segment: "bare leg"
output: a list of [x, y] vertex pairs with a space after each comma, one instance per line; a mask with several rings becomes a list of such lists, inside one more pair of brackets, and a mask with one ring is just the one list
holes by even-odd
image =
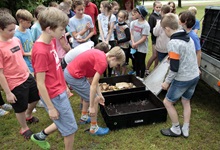
[[64, 137], [65, 150], [72, 150], [73, 148], [74, 138], [74, 134], [71, 134], [71, 135]]
[[33, 109], [35, 108], [37, 103], [38, 103], [38, 101], [34, 101], [36, 102], [33, 102], [29, 104], [28, 103], [28, 107], [25, 113], [26, 114], [26, 118], [27, 118], [31, 117]]
[[148, 61], [146, 68], [148, 70], [149, 70], [151, 65], [152, 65], [153, 61], [155, 61], [154, 68], [156, 67], [158, 63], [157, 54], [157, 53], [155, 49], [155, 45], [152, 45], [152, 55]]
[[97, 122], [98, 106], [99, 102], [98, 96], [97, 98], [96, 96], [94, 103], [95, 111], [95, 115], [91, 117], [91, 122]]
[[190, 100], [186, 100], [182, 99], [181, 102], [182, 100], [183, 109], [184, 123], [189, 123], [190, 122], [191, 112]]
[[55, 123], [53, 123], [45, 129], [44, 128], [44, 132], [47, 134], [50, 134], [57, 130], [57, 125], [56, 127]]
[[176, 110], [174, 106], [173, 107], [173, 103], [169, 101], [165, 98], [163, 102], [166, 108], [170, 118], [173, 124], [174, 123], [178, 123], [179, 122], [178, 119], [178, 115]]
[[18, 121], [21, 126], [21, 132], [22, 132], [28, 129], [28, 127], [26, 121], [25, 111], [21, 113], [15, 113], [16, 115], [16, 117]]

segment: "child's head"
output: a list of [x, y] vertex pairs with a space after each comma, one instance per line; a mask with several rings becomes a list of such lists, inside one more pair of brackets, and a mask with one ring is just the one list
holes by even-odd
[[178, 21], [178, 19], [176, 15], [172, 13], [168, 13], [164, 15], [161, 20], [161, 26], [164, 30], [167, 36], [170, 37], [172, 35], [172, 31], [174, 31], [178, 30], [179, 26]]
[[28, 29], [31, 25], [32, 20], [33, 22], [33, 16], [32, 15], [28, 10], [24, 9], [19, 9], [16, 13], [16, 18], [19, 24], [19, 26], [21, 26], [26, 29]]
[[159, 1], [155, 1], [153, 4], [153, 10], [159, 13], [161, 11], [162, 3]]
[[117, 14], [120, 8], [119, 4], [115, 1], [112, 1], [111, 5], [112, 3], [112, 12], [115, 16]]
[[50, 7], [46, 9], [39, 14], [39, 22], [41, 26], [42, 30], [47, 32], [50, 33], [56, 32], [56, 34], [52, 35], [53, 37], [60, 38], [65, 32], [65, 28], [68, 24], [69, 20], [68, 16], [60, 10], [54, 7]]
[[112, 6], [109, 1], [102, 1], [100, 4], [100, 12], [102, 13], [106, 13], [107, 14], [111, 12]]
[[38, 5], [34, 11], [34, 16], [38, 21], [38, 14], [47, 8], [48, 7], [46, 7], [43, 5], [39, 5], [39, 7]]
[[133, 8], [132, 13], [131, 11], [132, 16], [132, 20], [136, 20], [137, 19], [136, 14], [138, 13], [137, 8]]
[[140, 19], [140, 18], [145, 19], [148, 14], [148, 12], [146, 8], [142, 5], [138, 5], [140, 6], [136, 6], [137, 10], [137, 11], [139, 15], [137, 15], [137, 18]]
[[106, 44], [105, 42], [101, 42], [99, 43], [93, 48], [98, 49], [104, 52], [105, 53], [109, 52], [109, 48], [108, 44]]
[[68, 15], [70, 12], [69, 10], [72, 8], [70, 7], [69, 3], [65, 2], [61, 2], [58, 7], [58, 8], [64, 12], [64, 13]]
[[76, 17], [80, 17], [81, 18], [83, 16], [84, 12], [84, 1], [82, 0], [77, 0], [73, 1], [73, 7], [75, 14], [76, 12]]
[[133, 1], [131, 0], [125, 0], [124, 2], [124, 6], [125, 10], [129, 10], [127, 11], [133, 10]]
[[108, 59], [109, 57], [108, 61], [110, 68], [111, 68], [115, 67], [119, 65], [123, 65], [125, 61], [125, 54], [123, 50], [118, 46], [113, 47], [107, 54]]
[[51, 2], [50, 2], [48, 6], [51, 7], [57, 7], [58, 9], [59, 4], [57, 2], [53, 1]]
[[15, 19], [10, 13], [6, 12], [0, 11], [0, 36], [4, 38], [6, 40], [10, 39], [14, 36], [16, 21]]
[[170, 13], [170, 6], [168, 5], [163, 5], [161, 9], [161, 14], [162, 16], [168, 13]]
[[197, 8], [193, 6], [192, 6], [187, 9], [195, 15], [197, 14]]
[[72, 8], [73, 2], [75, 0], [64, 0], [62, 1], [68, 3], [71, 8]]
[[179, 22], [181, 26], [185, 29], [187, 28], [190, 29], [194, 26], [196, 21], [195, 16], [192, 12], [188, 11], [184, 11], [180, 13], [179, 16]]
[[169, 5], [171, 10], [170, 11], [170, 12], [175, 14], [176, 12], [176, 7], [174, 2], [173, 1], [169, 1], [171, 2], [168, 2], [168, 6]]
[[118, 14], [118, 21], [119, 23], [123, 23], [128, 19], [128, 15], [127, 11], [123, 10], [120, 10]]

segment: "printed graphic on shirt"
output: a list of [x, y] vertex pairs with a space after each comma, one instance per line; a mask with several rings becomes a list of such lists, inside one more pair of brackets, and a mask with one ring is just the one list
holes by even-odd
[[20, 50], [20, 47], [18, 46], [16, 46], [10, 49], [12, 53], [16, 53], [15, 52]]
[[59, 59], [58, 55], [55, 49], [51, 50], [50, 53], [52, 53], [55, 59], [56, 63], [56, 70], [58, 70], [61, 65]]

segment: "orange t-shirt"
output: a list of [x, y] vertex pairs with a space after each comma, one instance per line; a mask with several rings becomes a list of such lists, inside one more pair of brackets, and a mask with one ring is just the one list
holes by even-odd
[[0, 41], [0, 69], [3, 69], [3, 73], [7, 81], [10, 90], [12, 90], [16, 87], [20, 85], [26, 81], [29, 75], [28, 67], [27, 66], [23, 58], [23, 54], [24, 52], [22, 48], [22, 46], [19, 39], [15, 37], [14, 37], [8, 41], [4, 42], [5, 41]]

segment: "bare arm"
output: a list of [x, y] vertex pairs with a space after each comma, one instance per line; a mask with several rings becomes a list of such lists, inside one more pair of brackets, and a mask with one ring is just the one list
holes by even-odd
[[58, 112], [51, 101], [51, 100], [48, 93], [45, 83], [45, 76], [46, 76], [45, 72], [39, 72], [41, 73], [37, 73], [36, 76], [37, 86], [41, 96], [46, 104], [48, 109], [49, 117], [54, 120], [58, 119], [59, 118], [59, 114]]
[[197, 50], [196, 52], [197, 58], [198, 67], [200, 67], [201, 61], [201, 50]]
[[101, 24], [101, 23], [98, 19], [98, 26], [100, 34], [102, 41], [102, 42], [106, 42], [105, 41], [103, 30]]
[[59, 40], [62, 47], [67, 53], [71, 48], [65, 37], [64, 36], [66, 35], [62, 36]]
[[114, 23], [116, 22], [112, 22], [110, 25], [109, 33], [108, 33], [107, 37], [106, 42], [109, 42], [110, 39], [112, 34], [113, 34], [114, 27]]
[[14, 94], [13, 94], [9, 88], [7, 81], [3, 73], [3, 69], [0, 69], [0, 84], [4, 91], [6, 95], [6, 98], [9, 103], [15, 103], [17, 99], [16, 98]]

